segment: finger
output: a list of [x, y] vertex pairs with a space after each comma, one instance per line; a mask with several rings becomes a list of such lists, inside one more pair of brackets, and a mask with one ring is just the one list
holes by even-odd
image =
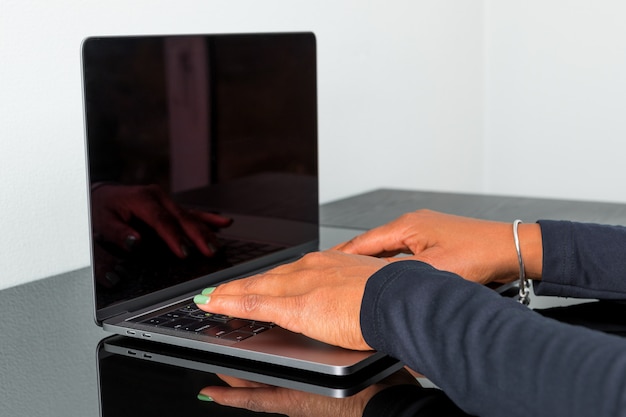
[[208, 257], [212, 256], [217, 252], [219, 245], [218, 240], [211, 229], [206, 224], [199, 222], [192, 218], [186, 215], [179, 215], [178, 218], [179, 223], [184, 232], [193, 245], [204, 255]]
[[94, 214], [92, 218], [93, 224], [94, 237], [96, 240], [109, 242], [127, 251], [132, 250], [141, 238], [141, 234], [128, 224], [128, 219], [125, 218], [124, 213], [117, 212], [108, 208], [104, 208], [100, 210], [94, 210]]
[[233, 219], [229, 217], [224, 216], [214, 213], [207, 212], [194, 210], [189, 210], [190, 214], [197, 217], [203, 222], [211, 225], [215, 227], [222, 228], [228, 227], [233, 224]]
[[239, 408], [257, 412], [271, 412], [275, 411], [280, 407], [282, 394], [280, 390], [274, 387], [256, 388], [240, 388], [218, 387], [205, 387], [199, 393], [198, 398], [205, 401], [214, 401], [221, 405]]
[[300, 310], [298, 307], [299, 302], [298, 297], [276, 297], [256, 294], [234, 295], [221, 295], [213, 293], [208, 296], [197, 296], [193, 299], [201, 309], [208, 312], [243, 318], [275, 323], [282, 327], [298, 333], [302, 333], [302, 327], [298, 317]]
[[168, 196], [162, 192], [158, 192], [157, 197], [160, 203], [169, 213], [177, 224], [178, 228], [182, 230], [188, 240], [205, 256], [210, 257], [215, 254], [219, 245], [218, 241], [210, 227], [199, 217], [199, 211], [192, 213], [179, 206]]
[[172, 217], [164, 213], [160, 213], [149, 217], [149, 224], [166, 244], [174, 254], [180, 258], [185, 258], [189, 255], [190, 251], [189, 245], [185, 243], [183, 234], [177, 223], [176, 223]]
[[[185, 237], [199, 252], [208, 257], [212, 256], [216, 253], [218, 246], [218, 242], [213, 232], [208, 226], [195, 215], [179, 206], [168, 196], [159, 189], [155, 192], [155, 196], [160, 204], [170, 216], [166, 218], [166, 222], [163, 229], [165, 233], [162, 237], [169, 244], [168, 239], [177, 239], [174, 230], [179, 234], [184, 234]], [[172, 244], [182, 244], [183, 251], [187, 253], [191, 248], [186, 248], [182, 237], [180, 242], [173, 241]]]
[[386, 257], [394, 256], [401, 253], [411, 253], [411, 250], [405, 245], [401, 235], [393, 227], [384, 226], [377, 228], [359, 235], [348, 241], [337, 246], [333, 249], [350, 254]]
[[131, 251], [138, 244], [141, 239], [141, 234], [127, 224], [127, 223], [117, 220], [109, 222], [99, 235], [105, 240], [113, 243], [119, 247], [127, 251]]
[[140, 219], [156, 232], [158, 235], [166, 244], [174, 254], [180, 258], [186, 258], [189, 253], [189, 248], [184, 242], [184, 234], [178, 223], [168, 210], [161, 205], [158, 200], [151, 199], [142, 204], [131, 208], [132, 214], [136, 217]]
[[216, 214], [201, 211], [191, 210], [185, 210], [178, 207], [171, 208], [173, 214], [178, 220], [180, 224], [187, 236], [199, 251], [204, 255], [209, 257], [214, 255], [219, 249], [220, 243], [211, 227], [224, 228], [229, 226], [233, 223], [233, 219]]

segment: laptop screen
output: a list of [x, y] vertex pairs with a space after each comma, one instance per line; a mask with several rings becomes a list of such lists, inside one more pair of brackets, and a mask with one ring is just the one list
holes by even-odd
[[92, 235], [92, 253], [98, 309], [159, 291], [175, 285], [249, 263], [253, 259], [318, 240], [317, 104], [316, 99], [316, 52], [314, 35], [309, 33], [282, 34], [210, 35], [88, 38], [83, 45], [83, 72]]

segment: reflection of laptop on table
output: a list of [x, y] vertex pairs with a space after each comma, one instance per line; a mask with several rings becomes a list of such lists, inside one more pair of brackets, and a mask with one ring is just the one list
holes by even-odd
[[[338, 376], [300, 370], [227, 356], [136, 339], [115, 335], [101, 341], [98, 347], [98, 361], [100, 370], [105, 370], [103, 365], [111, 362], [124, 364], [111, 373], [108, 390], [119, 390], [124, 393], [127, 389], [120, 387], [119, 380], [132, 376], [144, 385], [148, 382], [141, 370], [153, 368], [182, 368], [181, 372], [201, 373], [203, 374], [212, 373], [229, 376], [264, 384], [338, 398], [351, 396], [397, 371], [402, 366], [390, 357], [375, 362], [350, 375]], [[177, 377], [176, 381], [181, 384], [188, 382]], [[146, 392], [152, 392], [153, 388], [143, 386]], [[193, 394], [187, 398], [194, 399]]]
[[[381, 353], [351, 351], [323, 344], [266, 323], [252, 322], [200, 312], [190, 300], [200, 289], [267, 269], [319, 248], [315, 37], [309, 33], [286, 34], [89, 38], [83, 44], [83, 70], [89, 177], [91, 192], [92, 250], [97, 321], [106, 330], [119, 334], [330, 375], [348, 375], [384, 357]], [[159, 189], [182, 209], [218, 213], [234, 218], [234, 224], [215, 232], [222, 248], [211, 258], [190, 249], [186, 258], [175, 255], [159, 234], [136, 216], [117, 215], [115, 204], [128, 204], [114, 193], [132, 186]], [[115, 225], [100, 221], [102, 212], [108, 210], [113, 223], [123, 221], [140, 233], [141, 239], [126, 246], [106, 238]], [[106, 190], [110, 197], [106, 201], [95, 194]]]

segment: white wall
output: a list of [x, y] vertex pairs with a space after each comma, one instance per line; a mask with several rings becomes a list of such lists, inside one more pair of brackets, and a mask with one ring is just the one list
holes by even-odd
[[323, 202], [383, 186], [626, 202], [626, 193], [619, 188], [623, 173], [622, 155], [626, 149], [626, 3], [616, 0], [481, 0], [398, 0], [242, 1], [190, 0], [183, 3], [161, 0], [90, 2], [71, 0], [21, 2], [0, 0], [0, 289], [88, 265], [85, 177], [79, 59], [80, 40], [89, 35], [314, 30], [318, 35], [321, 197]]
[[114, 0], [103, 2], [72, 0], [41, 0], [21, 1], [0, 0], [0, 288], [88, 266], [85, 175], [79, 57], [80, 41], [88, 35], [313, 30], [318, 35], [320, 136], [321, 200], [326, 201], [382, 186], [451, 190], [480, 191], [482, 183], [483, 75], [483, 1], [449, 0], [322, 0], [314, 1], [276, 0], [216, 1]]
[[626, 202], [626, 189], [621, 185], [626, 176], [624, 157], [626, 151], [626, 23], [626, 2], [615, 0], [528, 0], [522, 1], [486, 0], [485, 34], [486, 62], [485, 191], [494, 193]]

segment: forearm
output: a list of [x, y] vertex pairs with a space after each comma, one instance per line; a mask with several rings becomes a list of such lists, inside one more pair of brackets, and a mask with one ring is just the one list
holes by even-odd
[[535, 285], [535, 293], [542, 295], [550, 295], [589, 298], [612, 299], [626, 299], [626, 227], [613, 226], [562, 221], [540, 221], [543, 244], [543, 263], [542, 282]]
[[483, 416], [517, 415], [558, 416], [618, 415], [626, 407], [626, 342], [622, 339], [562, 324], [542, 317], [509, 299], [502, 298], [490, 290], [419, 262], [407, 261], [392, 264], [371, 277], [365, 292], [361, 314], [361, 324], [366, 342], [374, 348], [396, 357], [437, 384], [466, 412]]

